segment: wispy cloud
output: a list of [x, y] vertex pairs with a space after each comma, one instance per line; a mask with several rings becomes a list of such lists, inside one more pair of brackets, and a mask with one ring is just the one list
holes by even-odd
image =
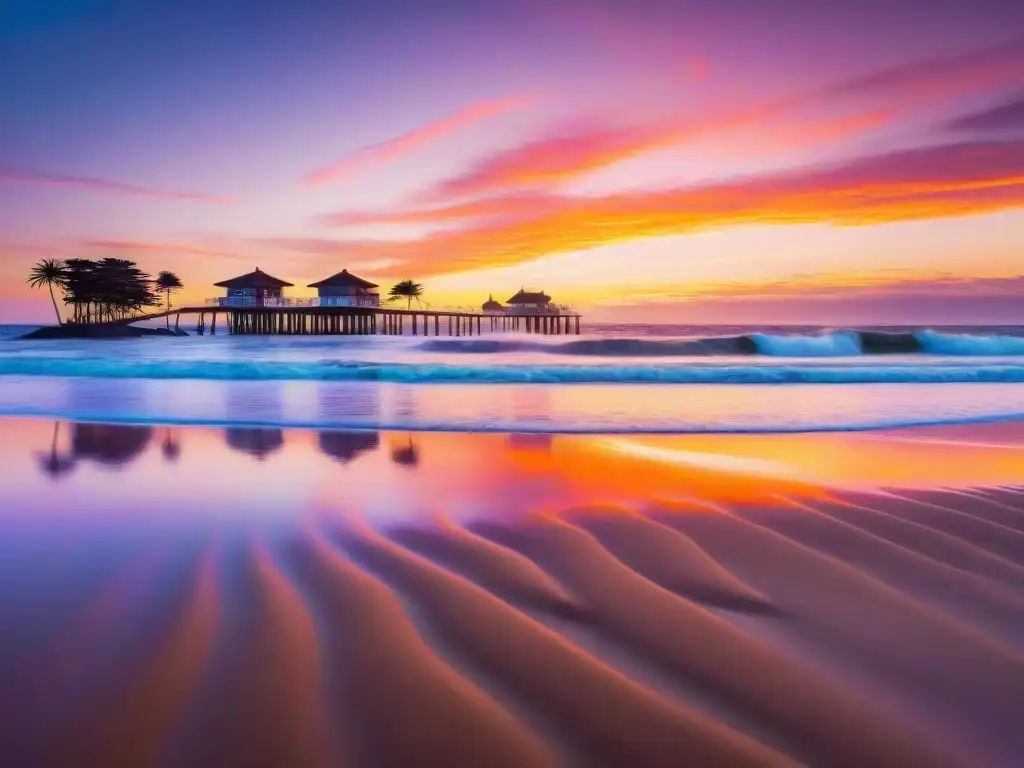
[[960, 93], [1017, 84], [1024, 73], [1024, 37], [1000, 44], [942, 56], [924, 59], [878, 70], [831, 84], [809, 92], [799, 99], [809, 101], [856, 96], [900, 98], [947, 97]]
[[448, 205], [419, 208], [415, 207], [385, 211], [346, 211], [319, 217], [317, 222], [330, 226], [342, 226], [392, 224], [442, 223], [448, 222], [461, 223], [469, 219], [492, 217], [506, 221], [520, 216], [531, 218], [546, 207], [561, 200], [561, 196], [545, 193], [513, 193], [506, 195], [475, 199]]
[[[824, 272], [789, 276], [784, 280], [751, 283], [743, 282], [715, 285], [702, 284], [698, 290], [662, 292], [661, 298], [665, 300], [682, 300], [706, 298], [753, 299], [757, 300], [846, 296], [885, 298], [912, 297], [916, 296], [936, 298], [944, 296], [969, 298], [1024, 299], [1024, 276], [983, 277], [959, 275], [946, 272], [922, 272], [905, 269], [892, 269], [869, 272]], [[620, 292], [628, 298], [631, 291], [626, 289]]]
[[[756, 126], [762, 141], [765, 127], [789, 130], [793, 143], [840, 141], [877, 128], [914, 109], [955, 97], [959, 94], [1004, 86], [1024, 79], [1024, 40], [953, 56], [923, 60], [862, 75], [825, 86], [717, 115], [694, 117], [690, 112], [638, 125], [610, 125], [598, 122], [540, 137], [485, 158], [467, 170], [422, 193], [422, 201], [440, 202], [450, 198], [504, 193], [512, 189], [550, 189], [600, 169], [658, 149]], [[821, 118], [812, 113], [824, 109], [833, 116]], [[871, 102], [869, 112], [860, 104]]]
[[778, 108], [772, 104], [716, 119], [693, 120], [689, 118], [671, 119], [659, 123], [618, 128], [596, 128], [571, 135], [543, 139], [487, 158], [469, 172], [444, 182], [422, 196], [424, 200], [435, 201], [491, 194], [511, 189], [541, 190], [562, 185], [588, 173], [655, 150], [741, 129], [758, 126], [757, 146], [762, 152], [791, 146], [804, 147], [819, 143], [841, 141], [880, 127], [892, 118], [889, 110], [876, 110], [796, 123], [792, 122], [765, 123], [780, 114]]
[[760, 117], [761, 111], [754, 111], [716, 121], [676, 118], [648, 124], [621, 126], [594, 125], [563, 134], [540, 138], [485, 158], [466, 172], [442, 182], [422, 195], [422, 200], [435, 201], [503, 192], [511, 189], [550, 188], [610, 165], [661, 148], [753, 123]]
[[307, 174], [303, 180], [306, 185], [318, 186], [335, 183], [368, 166], [392, 162], [427, 145], [437, 142], [469, 126], [527, 106], [537, 100], [537, 95], [524, 95], [503, 99], [481, 101], [444, 118], [419, 127], [392, 139], [367, 147], [336, 162]]
[[661, 313], [675, 321], [700, 322], [757, 323], [770, 316], [781, 322], [820, 322], [826, 317], [830, 323], [858, 325], [894, 323], [1013, 323], [1018, 316], [1020, 303], [1024, 298], [1024, 277], [969, 277], [938, 273], [914, 273], [909, 270], [889, 270], [875, 273], [822, 273], [794, 276], [785, 280], [702, 286], [695, 290], [675, 291], [662, 286], [619, 288], [613, 297], [599, 303], [606, 317], [623, 319], [638, 311], [644, 316], [652, 312]]
[[633, 239], [683, 234], [718, 227], [745, 224], [827, 223], [837, 225], [858, 225], [974, 214], [1024, 206], [1024, 139], [1013, 141], [958, 143], [861, 157], [842, 164], [812, 167], [709, 184], [590, 197], [560, 195], [510, 196], [508, 209], [502, 210], [502, 196], [444, 207], [406, 211], [406, 220], [462, 222], [463, 226], [404, 241], [330, 241], [334, 251], [395, 260], [423, 275], [511, 264]]
[[44, 174], [36, 172], [0, 167], [0, 183], [18, 184], [76, 189], [112, 194], [186, 201], [213, 204], [230, 204], [236, 202], [233, 198], [192, 192], [165, 190], [139, 186], [102, 179]]
[[1024, 94], [1015, 99], [986, 109], [962, 116], [951, 121], [946, 126], [952, 130], [981, 132], [1011, 130], [1024, 130]]
[[43, 255], [58, 256], [69, 252], [67, 248], [63, 246], [58, 246], [18, 243], [4, 242], [0, 242], [0, 256], [11, 255], [15, 256], [34, 255]]
[[83, 248], [93, 251], [99, 251], [123, 253], [152, 253], [183, 254], [203, 256], [233, 256], [231, 252], [222, 249], [190, 244], [153, 241], [109, 239], [88, 239], [80, 242]]

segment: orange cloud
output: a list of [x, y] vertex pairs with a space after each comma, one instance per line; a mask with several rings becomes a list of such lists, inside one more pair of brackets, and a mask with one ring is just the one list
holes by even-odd
[[392, 162], [426, 145], [439, 141], [468, 126], [522, 108], [536, 101], [536, 95], [526, 95], [504, 99], [482, 101], [440, 120], [422, 126], [390, 140], [373, 145], [346, 157], [335, 163], [307, 174], [303, 180], [307, 185], [318, 186], [336, 182], [370, 165]]
[[236, 201], [232, 197], [210, 195], [190, 192], [155, 189], [101, 179], [43, 174], [0, 167], [0, 183], [20, 184], [78, 189], [124, 195], [217, 204], [230, 204]]
[[406, 241], [331, 241], [331, 250], [360, 258], [390, 259], [402, 266], [401, 272], [426, 275], [511, 264], [633, 239], [682, 234], [709, 228], [751, 223], [824, 223], [851, 225], [966, 215], [1024, 206], [1024, 140], [952, 144], [864, 157], [835, 166], [815, 167], [706, 185], [588, 197], [546, 195], [509, 197], [509, 208], [503, 212], [501, 196], [447, 207], [406, 212], [407, 221], [463, 221], [465, 226]]

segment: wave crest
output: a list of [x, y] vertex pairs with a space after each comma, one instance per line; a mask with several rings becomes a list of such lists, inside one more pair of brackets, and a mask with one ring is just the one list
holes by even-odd
[[528, 352], [574, 356], [607, 357], [696, 357], [757, 355], [798, 358], [923, 353], [960, 356], [1005, 356], [1024, 355], [1024, 337], [1008, 335], [980, 335], [944, 333], [933, 330], [894, 332], [842, 329], [828, 332], [808, 334], [788, 333], [755, 333], [744, 335], [675, 339], [629, 338], [595, 338], [556, 342], [515, 339], [433, 339], [418, 345], [422, 351], [449, 353], [488, 354]]
[[924, 351], [935, 354], [963, 356], [1001, 356], [1024, 355], [1024, 337], [1004, 335], [976, 335], [943, 333], [931, 330], [923, 330], [914, 334]]

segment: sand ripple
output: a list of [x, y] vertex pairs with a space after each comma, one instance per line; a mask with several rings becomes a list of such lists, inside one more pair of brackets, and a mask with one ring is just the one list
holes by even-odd
[[[0, 656], [0, 704], [7, 713], [0, 738], [3, 765], [473, 766], [524, 768], [556, 766], [930, 766], [1013, 766], [1024, 751], [1024, 684], [1024, 491], [1009, 487], [966, 491], [850, 493], [815, 502], [778, 497], [776, 504], [703, 510], [655, 504], [643, 509], [584, 508], [508, 521], [459, 524], [449, 518], [374, 527], [337, 515], [322, 515], [308, 526], [233, 538], [156, 543], [150, 550], [112, 546], [103, 562], [62, 583], [58, 575], [36, 587], [36, 611], [8, 585], [0, 585], [0, 609], [6, 633]], [[28, 567], [41, 553], [28, 549], [15, 555]]]

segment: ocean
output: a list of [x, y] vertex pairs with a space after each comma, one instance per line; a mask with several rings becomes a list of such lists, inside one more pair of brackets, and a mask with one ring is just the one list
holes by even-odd
[[31, 326], [0, 326], [0, 415], [40, 416], [130, 423], [225, 424], [370, 429], [556, 432], [775, 432], [858, 429], [1012, 419], [1024, 416], [1024, 326], [835, 329], [812, 326], [718, 327], [655, 325], [594, 325], [581, 336], [544, 336], [488, 332], [474, 337], [310, 336], [200, 336], [119, 340], [28, 341], [19, 339]]

